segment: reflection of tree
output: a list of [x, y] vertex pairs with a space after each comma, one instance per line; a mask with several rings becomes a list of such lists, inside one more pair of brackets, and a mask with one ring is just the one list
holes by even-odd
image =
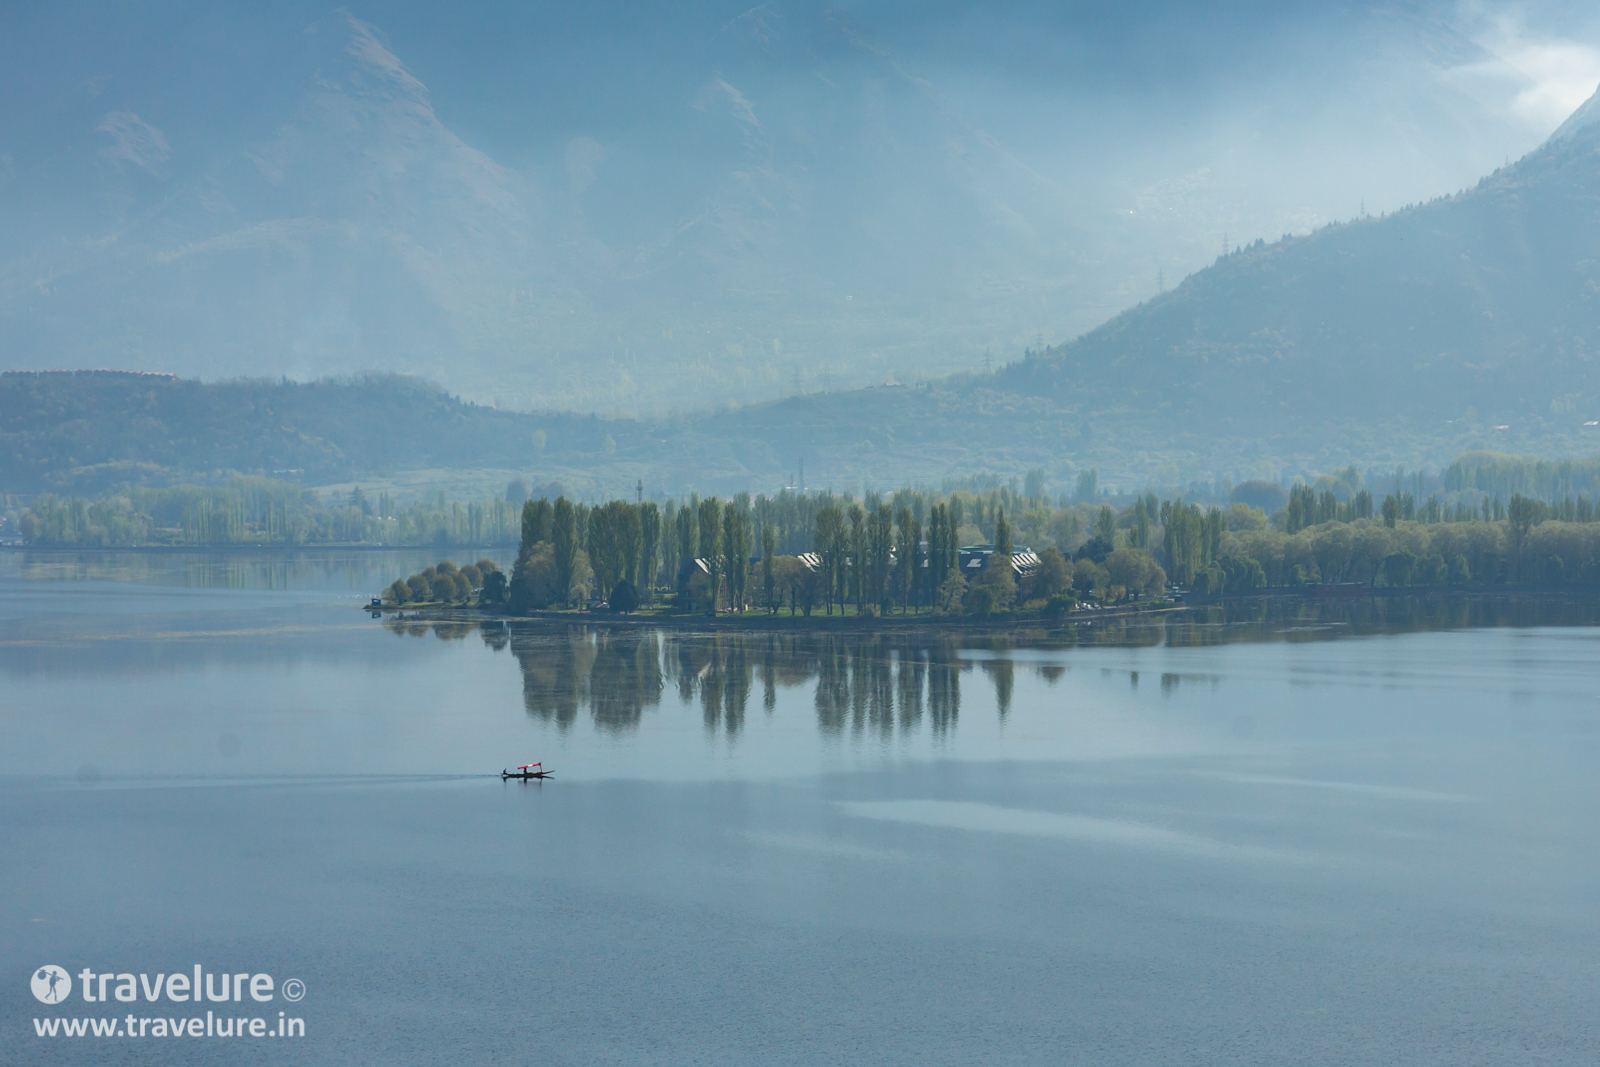
[[763, 689], [763, 709], [769, 717], [776, 709], [778, 680], [778, 641], [769, 637], [763, 643], [760, 665], [760, 672]]
[[[1244, 629], [1257, 640], [1319, 640], [1329, 633], [1514, 623], [1522, 618], [1516, 606], [1484, 601], [1377, 599], [1354, 604], [1321, 604], [1300, 599], [1288, 604], [1215, 605], [1183, 616], [1127, 620], [1040, 635], [983, 636], [955, 633], [729, 633], [686, 635], [644, 630], [572, 628], [556, 633], [486, 627], [482, 634], [487, 647], [509, 646], [522, 671], [527, 713], [566, 730], [585, 711], [601, 731], [620, 733], [637, 729], [646, 709], [657, 706], [670, 685], [685, 706], [699, 705], [707, 736], [739, 737], [757, 686], [769, 714], [777, 705], [779, 690], [811, 686], [818, 729], [823, 735], [886, 738], [913, 733], [925, 719], [935, 741], [949, 736], [959, 722], [962, 671], [978, 668], [993, 687], [998, 715], [1006, 717], [1014, 704], [1017, 666], [1011, 652], [1019, 645], [1064, 651], [1078, 645], [1218, 644]], [[385, 626], [397, 634], [460, 639], [473, 624], [387, 620]], [[1203, 676], [1159, 675], [1163, 694]], [[1059, 663], [1028, 667], [1050, 682], [1063, 676]], [[982, 660], [962, 659], [966, 648], [990, 653]]]
[[589, 701], [592, 670], [597, 654], [595, 637], [584, 629], [573, 627], [565, 635], [513, 635], [511, 647], [522, 671], [524, 703], [529, 714], [548, 722], [554, 721], [564, 731], [576, 719], [578, 711]]
[[928, 652], [928, 704], [930, 723], [935, 738], [944, 738], [955, 727], [960, 708], [960, 689], [959, 676], [961, 665], [955, 644], [948, 640], [931, 643]]
[[990, 678], [995, 689], [998, 714], [1003, 718], [1009, 713], [1013, 693], [1015, 677], [1014, 662], [1008, 658], [996, 658], [983, 661], [981, 667]]
[[[699, 703], [708, 736], [739, 736], [758, 680], [767, 713], [777, 708], [779, 690], [811, 686], [818, 729], [825, 737], [909, 735], [926, 719], [935, 741], [948, 737], [960, 719], [960, 674], [978, 665], [994, 688], [998, 713], [1007, 716], [1014, 700], [1017, 646], [1063, 652], [1080, 646], [1203, 646], [1244, 641], [1314, 641], [1345, 634], [1497, 626], [1595, 623], [1600, 609], [1586, 600], [1396, 596], [1325, 602], [1296, 597], [1217, 604], [1182, 613], [1111, 619], [1044, 632], [985, 636], [961, 632], [861, 633], [840, 632], [679, 634], [670, 632], [574, 626], [560, 631], [511, 630], [490, 621], [480, 631], [488, 649], [510, 648], [522, 672], [527, 713], [566, 729], [586, 710], [599, 730], [620, 733], [637, 729], [647, 708], [656, 707], [670, 685], [686, 708]], [[397, 636], [460, 640], [473, 630], [474, 623], [388, 619], [382, 625]], [[1183, 685], [1216, 680], [1214, 676], [1160, 673], [1161, 693], [1171, 696]], [[1065, 674], [1061, 664], [1044, 662], [1030, 668], [1051, 684]], [[983, 661], [961, 658], [966, 648], [990, 653]]]
[[862, 734], [865, 724], [868, 687], [867, 680], [866, 657], [861, 641], [850, 643], [847, 649], [850, 664], [849, 683], [850, 715], [851, 735], [858, 737]]
[[841, 734], [847, 721], [850, 698], [849, 657], [843, 640], [824, 635], [818, 640], [817, 659], [817, 681], [815, 691], [815, 704], [819, 727], [825, 735]]
[[955, 645], [947, 641], [929, 641], [924, 635], [862, 638], [822, 635], [810, 642], [816, 680], [814, 697], [819, 729], [827, 735], [841, 735], [848, 724], [853, 734], [862, 734], [869, 725], [880, 738], [915, 730], [924, 713], [924, 694], [936, 718], [935, 731], [941, 734], [953, 724], [959, 701], [959, 662], [955, 657]]
[[716, 661], [715, 646], [709, 649], [711, 654], [706, 665], [697, 676], [704, 724], [708, 736], [714, 735], [719, 730], [722, 707], [722, 694], [724, 677]]
[[430, 633], [438, 639], [444, 641], [463, 641], [474, 632], [478, 632], [487, 647], [495, 651], [503, 650], [508, 644], [508, 631], [498, 623], [481, 625], [475, 622], [454, 620], [430, 622], [418, 619], [403, 619], [397, 616], [390, 616], [382, 622], [383, 627], [397, 636], [424, 637]]
[[920, 649], [904, 643], [899, 650], [897, 678], [898, 683], [899, 725], [903, 733], [914, 729], [923, 714], [923, 689], [926, 673], [926, 664]]
[[735, 640], [722, 645], [722, 669], [724, 676], [724, 727], [729, 736], [737, 735], [742, 727], [752, 686], [753, 664], [749, 655], [751, 642], [746, 640]]
[[659, 637], [652, 632], [625, 631], [616, 635], [602, 634], [597, 637], [597, 652], [591, 664], [589, 686], [591, 712], [598, 728], [611, 732], [624, 732], [638, 727], [645, 708], [658, 705], [664, 688]]
[[701, 671], [708, 668], [709, 660], [704, 646], [694, 641], [675, 640], [669, 643], [668, 661], [676, 680], [680, 702], [687, 704], [693, 700]]
[[869, 721], [881, 737], [887, 738], [893, 735], [895, 720], [895, 707], [893, 671], [887, 648], [875, 641], [869, 646], [864, 655], [866, 699]]
[[[712, 737], [724, 728], [730, 737], [736, 735], [742, 727], [753, 685], [759, 651], [754, 645], [774, 641], [769, 637], [748, 637], [724, 634], [705, 638], [668, 638], [664, 659], [668, 673], [676, 684], [680, 701], [687, 706], [699, 698], [705, 732]], [[772, 657], [781, 653], [769, 649], [767, 669], [776, 677], [776, 667]]]

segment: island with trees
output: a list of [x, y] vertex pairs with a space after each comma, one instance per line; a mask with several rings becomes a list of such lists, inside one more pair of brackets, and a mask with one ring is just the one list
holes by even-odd
[[[1378, 500], [1352, 467], [1293, 486], [1251, 481], [1235, 487], [1226, 506], [1147, 494], [1129, 500], [1053, 499], [1008, 484], [851, 495], [825, 492], [591, 504], [562, 497], [528, 500], [521, 508], [517, 559], [507, 576], [489, 561], [396, 582], [384, 596], [395, 609], [453, 602], [516, 618], [600, 611], [646, 619], [831, 620], [1063, 618], [1080, 611], [1143, 610], [1170, 605], [1176, 593], [1188, 600], [1275, 594], [1426, 594], [1443, 592], [1600, 589], [1600, 514], [1586, 495], [1560, 494], [1573, 480], [1490, 463], [1453, 466], [1440, 480], [1449, 487], [1419, 500], [1411, 487], [1429, 483], [1398, 476]], [[421, 596], [441, 581], [446, 596]]]

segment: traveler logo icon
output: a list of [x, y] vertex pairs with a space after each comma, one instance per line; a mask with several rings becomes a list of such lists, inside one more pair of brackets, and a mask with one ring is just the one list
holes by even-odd
[[48, 1004], [58, 1004], [70, 995], [72, 984], [67, 972], [58, 966], [47, 965], [34, 972], [31, 979], [32, 992], [39, 1001]]

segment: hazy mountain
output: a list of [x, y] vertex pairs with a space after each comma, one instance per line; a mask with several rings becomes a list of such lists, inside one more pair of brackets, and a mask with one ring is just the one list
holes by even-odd
[[607, 425], [590, 416], [529, 416], [464, 403], [425, 381], [393, 375], [309, 383], [278, 381], [197, 382], [158, 374], [99, 371], [0, 373], [0, 492], [59, 492], [91, 495], [121, 484], [163, 485], [186, 481], [209, 483], [242, 472], [316, 485], [415, 469], [520, 468], [541, 456], [532, 434], [542, 431], [567, 455], [606, 456]]
[[1599, 92], [1541, 148], [1456, 196], [1233, 251], [1163, 294], [1067, 344], [1036, 351], [991, 375], [961, 376], [920, 387], [813, 396], [724, 415], [693, 432], [739, 442], [742, 467], [769, 476], [794, 468], [803, 454], [815, 478], [876, 482], [1044, 466], [1063, 488], [1076, 470], [1095, 465], [1113, 483], [1140, 485], [1330, 469], [1337, 464], [1439, 466], [1460, 450], [1483, 447], [1558, 455], [1600, 451], [1600, 134]]
[[[1599, 92], [1538, 149], [1455, 196], [1232, 251], [1166, 292], [1064, 345], [1043, 348], [990, 374], [963, 374], [902, 386], [820, 392], [724, 411], [654, 420], [515, 414], [463, 403], [424, 383], [392, 377], [311, 385], [248, 381], [211, 384], [139, 375], [0, 375], [0, 464], [8, 490], [96, 487], [127, 477], [158, 480], [297, 467], [312, 481], [340, 481], [420, 467], [471, 467], [518, 471], [589, 494], [621, 493], [641, 479], [653, 492], [771, 490], [790, 482], [804, 462], [812, 485], [856, 486], [1043, 467], [1058, 490], [1087, 466], [1101, 470], [1103, 484], [1133, 487], [1328, 470], [1338, 465], [1437, 467], [1467, 449], [1528, 450], [1553, 455], [1600, 451], [1600, 148]], [[479, 193], [455, 217], [480, 219], [484, 236], [445, 227], [428, 231], [439, 245], [489, 239], [494, 212], [516, 212], [505, 173], [460, 147], [462, 168], [477, 167]], [[305, 156], [287, 142], [271, 164], [282, 174], [333, 153], [332, 145]], [[723, 240], [687, 233], [682, 256], [710, 259]], [[337, 236], [306, 222], [302, 239], [336, 246]], [[326, 107], [348, 108], [350, 93], [337, 93]]]
[[1305, 229], [1340, 213], [1451, 187], [1529, 142], [1530, 117], [1505, 105], [1515, 95], [1487, 74], [1498, 46], [1449, 9], [1274, 5], [1196, 15], [1175, 1], [1104, 13], [1028, 3], [976, 13], [937, 6], [691, 3], [658, 13], [624, 5], [461, 12], [395, 2], [354, 14], [220, 4], [202, 19], [179, 4], [130, 9], [84, 0], [50, 18], [15, 8], [0, 39], [9, 111], [0, 161], [0, 322], [6, 367], [123, 366], [206, 378], [402, 370], [504, 407], [660, 410], [884, 381], [927, 379], [1084, 330], [1209, 260], [1221, 237]]
[[997, 389], [1052, 397], [1081, 409], [1152, 411], [1189, 430], [1295, 433], [1341, 419], [1372, 423], [1397, 417], [1440, 434], [1455, 421], [1532, 433], [1575, 430], [1600, 414], [1600, 142], [1600, 92], [1539, 150], [1485, 178], [1469, 192], [1277, 242], [1239, 250], [1165, 294], [1067, 345], [1044, 351], [998, 375]]
[[[812, 485], [856, 486], [1043, 467], [1058, 490], [1091, 465], [1106, 484], [1136, 487], [1359, 466], [1442, 466], [1457, 452], [1483, 447], [1559, 454], [1600, 449], [1600, 134], [1599, 91], [1539, 149], [1458, 195], [1233, 251], [1166, 292], [1064, 345], [1040, 349], [990, 374], [959, 374], [916, 384], [814, 393], [720, 412], [653, 420], [515, 414], [460, 402], [432, 385], [393, 376], [309, 385], [244, 381], [210, 384], [146, 375], [0, 374], [0, 490], [90, 489], [125, 479], [158, 480], [293, 468], [315, 483], [387, 475], [406, 468], [471, 467], [524, 472], [593, 495], [621, 493], [641, 479], [653, 492], [771, 490], [790, 482], [804, 462]], [[465, 148], [455, 147], [462, 169], [476, 172], [478, 194], [455, 215], [482, 228], [428, 230], [436, 244], [490, 242], [492, 220], [517, 212], [506, 174]], [[334, 154], [333, 144], [310, 154], [288, 139], [258, 172], [281, 175]], [[287, 237], [255, 227], [237, 248], [274, 251]], [[307, 221], [296, 239], [338, 248], [338, 235]], [[707, 258], [724, 242], [690, 234], [680, 247]], [[359, 94], [340, 92], [323, 105], [340, 115]], [[413, 129], [453, 145], [438, 128], [418, 118]], [[356, 202], [341, 207], [346, 218], [363, 214]], [[179, 249], [172, 262], [208, 254]], [[452, 291], [444, 278], [429, 298]], [[402, 71], [385, 74], [406, 91]]]

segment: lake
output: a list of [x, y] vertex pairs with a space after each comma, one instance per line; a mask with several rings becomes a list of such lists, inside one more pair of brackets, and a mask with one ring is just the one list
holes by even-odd
[[[1592, 1063], [1600, 943], [1600, 610], [1584, 600], [1276, 601], [1045, 633], [743, 634], [460, 623], [373, 619], [358, 605], [436, 554], [307, 550], [233, 554], [0, 552], [0, 889], [6, 902], [0, 1063], [68, 1064], [682, 1064]], [[179, 999], [195, 969], [234, 981], [228, 1001]], [[538, 760], [557, 775], [545, 783], [501, 782], [501, 768]], [[57, 967], [71, 983], [35, 999], [29, 981]], [[63, 1020], [111, 1021], [113, 1036], [68, 1035]], [[184, 1029], [211, 1014], [211, 1036]]]

